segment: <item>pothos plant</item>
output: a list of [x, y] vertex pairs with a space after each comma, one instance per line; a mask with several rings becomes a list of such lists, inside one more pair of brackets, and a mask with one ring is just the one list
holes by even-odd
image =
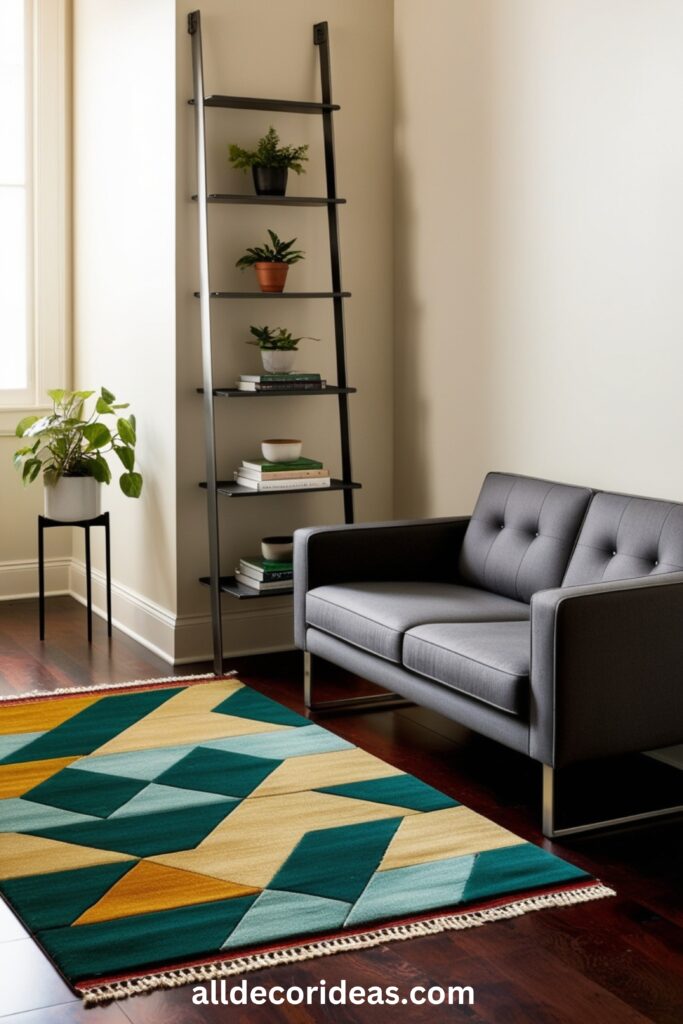
[[254, 337], [247, 340], [247, 344], [256, 345], [262, 350], [296, 351], [300, 340], [321, 340], [309, 336], [293, 337], [291, 333], [283, 328], [260, 327], [252, 325], [249, 330]]
[[[14, 456], [14, 464], [21, 471], [23, 483], [27, 485], [34, 481], [41, 471], [46, 485], [53, 486], [63, 477], [92, 477], [99, 483], [110, 484], [113, 475], [104, 455], [114, 452], [123, 468], [118, 481], [125, 496], [136, 498], [140, 496], [143, 483], [141, 474], [135, 470], [136, 421], [134, 415], [122, 416], [120, 411], [129, 408], [129, 403], [117, 403], [115, 394], [102, 387], [90, 414], [86, 416], [85, 405], [96, 391], [70, 391], [58, 389], [48, 391], [54, 409], [44, 417], [28, 416], [20, 421], [16, 428], [16, 436], [29, 440], [29, 444], [19, 449]], [[115, 422], [108, 426], [102, 419], [112, 417]]]

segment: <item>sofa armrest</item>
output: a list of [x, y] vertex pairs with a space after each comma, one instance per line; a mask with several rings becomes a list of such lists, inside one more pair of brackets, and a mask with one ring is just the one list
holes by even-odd
[[308, 590], [321, 585], [346, 582], [395, 580], [454, 581], [457, 576], [459, 550], [470, 517], [453, 517], [429, 520], [412, 520], [302, 528], [294, 533], [294, 610], [295, 642], [298, 647], [305, 648], [305, 601]]
[[571, 762], [683, 743], [683, 571], [646, 577], [541, 591], [533, 596], [531, 604], [531, 674], [530, 755], [541, 762], [558, 767]]

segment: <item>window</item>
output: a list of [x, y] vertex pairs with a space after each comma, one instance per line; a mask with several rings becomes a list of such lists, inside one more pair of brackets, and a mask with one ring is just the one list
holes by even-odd
[[67, 176], [68, 149], [67, 0], [0, 0], [0, 168], [0, 432], [11, 431], [22, 411], [44, 408], [46, 388], [69, 385], [67, 352], [69, 255], [68, 238], [70, 187]]

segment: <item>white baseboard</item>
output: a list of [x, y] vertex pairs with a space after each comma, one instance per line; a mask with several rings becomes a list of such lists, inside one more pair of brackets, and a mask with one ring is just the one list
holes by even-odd
[[[112, 581], [112, 621], [116, 627], [170, 664], [185, 664], [212, 660], [211, 618], [209, 614], [178, 616], [120, 583]], [[227, 658], [259, 653], [267, 653], [293, 649], [292, 614], [289, 605], [272, 608], [269, 601], [268, 609], [251, 610], [238, 608], [223, 614], [224, 654]], [[93, 612], [106, 619], [106, 579], [102, 570], [92, 569], [92, 596]], [[71, 563], [69, 593], [82, 604], [86, 603], [85, 565], [75, 558]]]
[[[0, 601], [38, 597], [38, 560], [0, 562]], [[66, 557], [45, 558], [45, 586], [46, 594], [52, 596], [68, 594], [70, 589], [69, 574], [71, 559]]]

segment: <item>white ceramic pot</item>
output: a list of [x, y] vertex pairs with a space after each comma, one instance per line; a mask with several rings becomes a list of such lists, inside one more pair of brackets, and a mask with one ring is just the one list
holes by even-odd
[[264, 370], [268, 373], [288, 373], [292, 370], [297, 354], [297, 350], [261, 349], [262, 362]]
[[301, 457], [302, 447], [302, 441], [294, 439], [267, 439], [261, 442], [262, 457], [266, 460], [274, 463], [295, 461]]
[[101, 499], [101, 485], [92, 477], [77, 477], [61, 477], [55, 485], [45, 487], [45, 515], [51, 519], [64, 522], [71, 522], [92, 519], [100, 515]]
[[292, 560], [293, 554], [293, 536], [274, 536], [263, 538], [261, 542], [261, 550], [263, 558], [270, 561], [277, 561], [288, 562]]

